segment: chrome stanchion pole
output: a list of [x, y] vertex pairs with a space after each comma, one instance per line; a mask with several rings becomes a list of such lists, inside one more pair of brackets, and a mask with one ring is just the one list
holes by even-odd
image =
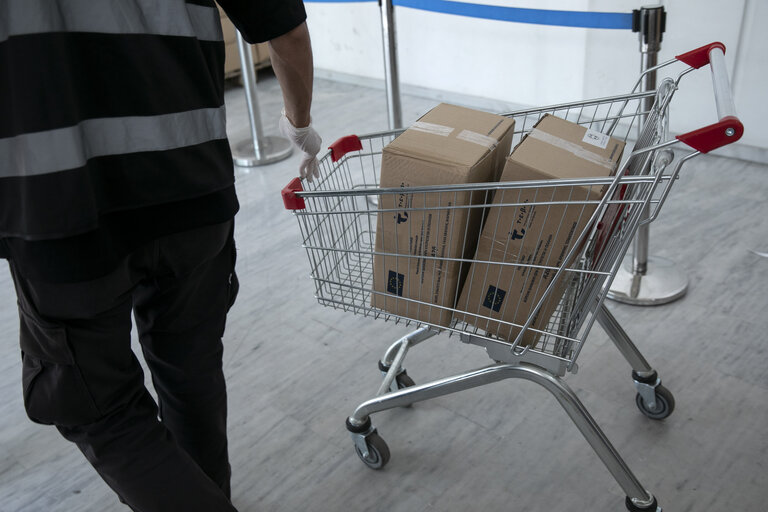
[[[635, 305], [657, 305], [669, 303], [685, 295], [688, 285], [687, 275], [672, 261], [656, 256], [649, 257], [649, 224], [643, 222], [650, 218], [647, 206], [641, 218], [641, 223], [634, 240], [632, 254], [627, 254], [607, 296], [615, 301]], [[657, 56], [660, 51], [665, 22], [665, 12], [662, 5], [641, 7], [639, 14], [639, 23], [636, 27], [639, 34], [641, 58], [641, 73], [657, 65]], [[656, 90], [656, 72], [652, 71], [643, 77], [642, 91]], [[650, 97], [645, 99], [644, 110], [650, 111], [656, 98]]]
[[381, 14], [385, 78], [387, 101], [389, 129], [394, 130], [402, 127], [402, 116], [399, 79], [397, 60], [397, 50], [393, 0], [379, 0]]
[[234, 163], [238, 166], [249, 167], [263, 165], [279, 161], [290, 156], [292, 149], [290, 142], [285, 138], [274, 136], [264, 136], [261, 122], [256, 90], [256, 81], [251, 47], [237, 30], [237, 37], [242, 76], [245, 92], [251, 130], [251, 139], [235, 143], [232, 149]]

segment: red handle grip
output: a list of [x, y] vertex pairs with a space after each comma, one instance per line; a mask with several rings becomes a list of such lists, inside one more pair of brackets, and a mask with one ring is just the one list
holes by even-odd
[[674, 58], [696, 69], [700, 68], [710, 63], [710, 51], [714, 48], [720, 48], [724, 54], [726, 49], [723, 43], [719, 42], [713, 42], [677, 56]]
[[737, 116], [730, 85], [724, 56], [726, 47], [720, 42], [714, 42], [681, 55], [675, 58], [695, 68], [699, 68], [709, 64], [711, 72], [716, 106], [719, 121], [699, 129], [677, 136], [677, 139], [698, 151], [705, 153], [739, 140], [743, 133], [744, 128]]
[[[303, 191], [301, 179], [297, 177], [292, 180], [287, 186], [282, 189], [281, 193], [286, 210], [302, 210], [306, 208], [305, 200], [295, 193]], [[361, 141], [356, 135], [349, 135], [339, 139], [329, 146], [331, 153], [332, 162], [336, 162], [349, 152], [362, 150], [363, 148]]]
[[360, 139], [355, 135], [349, 135], [339, 139], [329, 146], [331, 153], [332, 162], [336, 162], [346, 154], [352, 151], [359, 151], [363, 149]]
[[707, 126], [684, 134], [678, 135], [677, 139], [698, 151], [705, 153], [737, 141], [743, 134], [744, 129], [742, 124], [738, 118], [733, 116], [726, 116], [716, 123]]
[[301, 210], [305, 209], [305, 202], [303, 198], [296, 195], [296, 191], [304, 191], [301, 183], [301, 179], [297, 177], [292, 180], [287, 186], [283, 188], [281, 193], [283, 200], [286, 209], [293, 210]]

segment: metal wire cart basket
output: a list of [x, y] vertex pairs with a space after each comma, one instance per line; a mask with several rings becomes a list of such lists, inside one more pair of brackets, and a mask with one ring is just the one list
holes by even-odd
[[[377, 470], [389, 462], [389, 449], [370, 422], [373, 413], [511, 378], [519, 378], [538, 383], [552, 393], [627, 495], [626, 506], [630, 511], [661, 511], [654, 496], [642, 486], [562, 377], [577, 370], [577, 359], [595, 320], [603, 327], [632, 368], [638, 408], [650, 419], [664, 419], [675, 409], [673, 396], [603, 303], [615, 275], [639, 225], [655, 220], [683, 164], [698, 155], [738, 140], [744, 129], [737, 118], [726, 73], [723, 44], [712, 43], [645, 71], [649, 73], [685, 66], [674, 78], [664, 78], [656, 91], [638, 92], [642, 76], [629, 94], [510, 113], [515, 122], [512, 146], [516, 146], [543, 116], [551, 114], [627, 142], [624, 159], [614, 177], [546, 180], [398, 188], [380, 188], [379, 175], [383, 148], [399, 135], [399, 131], [341, 138], [320, 161], [320, 177], [308, 184], [295, 179], [283, 190], [284, 203], [295, 214], [309, 261], [318, 303], [360, 315], [414, 326], [416, 330], [392, 344], [378, 364], [385, 377], [376, 397], [360, 404], [346, 422], [357, 453], [366, 465]], [[486, 230], [510, 230], [493, 211], [524, 208], [555, 223], [567, 211], [580, 217], [580, 228], [560, 257], [520, 261], [506, 253], [503, 258], [471, 259], [426, 252], [376, 251], [377, 230], [387, 223], [397, 230], [397, 215], [423, 214], [468, 218], [457, 214], [459, 209], [482, 211]], [[469, 270], [463, 285], [481, 289], [491, 310], [500, 303], [501, 270], [527, 276], [545, 272], [551, 279], [539, 280], [534, 302], [521, 321], [508, 321], [483, 312], [436, 304], [432, 297], [399, 296], [396, 280], [387, 292], [374, 285], [374, 259], [387, 256], [405, 269], [413, 258], [438, 270], [449, 263], [483, 270]], [[494, 364], [417, 386], [402, 366], [408, 349], [443, 331], [458, 335], [463, 342], [483, 347]], [[669, 105], [684, 75], [710, 64], [719, 122], [672, 139], [668, 132]], [[533, 229], [522, 235], [535, 246], [545, 243]], [[670, 148], [682, 143], [694, 149], [677, 158]], [[396, 302], [396, 308], [380, 309], [377, 295]], [[521, 298], [507, 297], [504, 308], [521, 308]], [[462, 194], [481, 198], [468, 204], [456, 200]], [[580, 192], [603, 189], [600, 199]], [[461, 225], [442, 236], [463, 231]], [[469, 313], [476, 318], [471, 324], [465, 321]]]

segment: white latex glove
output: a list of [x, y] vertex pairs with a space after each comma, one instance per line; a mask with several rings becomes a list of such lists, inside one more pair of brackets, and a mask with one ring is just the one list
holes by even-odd
[[293, 125], [283, 112], [279, 121], [279, 126], [281, 133], [293, 143], [297, 148], [303, 152], [303, 155], [299, 170], [301, 179], [307, 179], [310, 183], [315, 178], [319, 177], [319, 170], [318, 161], [316, 157], [321, 148], [322, 139], [310, 123], [307, 127], [297, 128]]

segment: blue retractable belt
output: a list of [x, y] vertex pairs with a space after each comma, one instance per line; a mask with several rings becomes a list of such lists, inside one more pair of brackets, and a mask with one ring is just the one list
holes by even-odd
[[[478, 18], [522, 23], [574, 27], [610, 29], [633, 29], [632, 13], [593, 12], [549, 10], [495, 6], [444, 0], [393, 0], [393, 4], [397, 6], [442, 13]], [[325, 2], [323, 3], [374, 1], [376, 0], [304, 0], [308, 2]]]

